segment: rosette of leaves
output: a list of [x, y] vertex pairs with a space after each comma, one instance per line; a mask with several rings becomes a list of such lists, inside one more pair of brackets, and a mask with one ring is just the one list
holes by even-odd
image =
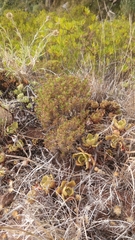
[[122, 119], [118, 121], [115, 117], [113, 120], [113, 125], [120, 131], [122, 131], [126, 129], [126, 127], [127, 123], [125, 119]]
[[105, 110], [103, 109], [97, 109], [95, 112], [90, 115], [90, 119], [94, 122], [92, 123], [100, 123], [101, 121], [102, 119], [103, 121], [103, 117], [105, 113]]
[[109, 112], [112, 112], [110, 113], [117, 115], [115, 114], [120, 114], [121, 112], [120, 105], [116, 102], [115, 101], [103, 100], [100, 104], [100, 108], [103, 109], [104, 109]]
[[14, 152], [18, 150], [18, 149], [22, 149], [24, 145], [23, 141], [21, 139], [17, 141], [13, 144], [11, 144], [7, 145], [8, 149], [9, 154], [10, 152]]
[[14, 94], [17, 95], [23, 92], [24, 90], [24, 85], [22, 83], [18, 85], [14, 91]]
[[23, 84], [19, 84], [15, 90], [14, 89], [14, 94], [17, 95], [17, 100], [23, 103], [29, 103], [29, 97], [24, 95], [25, 90], [24, 89], [24, 85]]
[[29, 97], [24, 95], [24, 93], [21, 93], [17, 95], [17, 100], [18, 100], [23, 103], [29, 103]]
[[73, 180], [69, 182], [67, 181], [62, 181], [60, 186], [56, 189], [56, 193], [57, 195], [61, 195], [64, 200], [68, 199], [74, 195], [74, 188], [76, 185], [75, 181]]
[[54, 188], [55, 186], [55, 181], [52, 175], [51, 174], [49, 175], [45, 175], [43, 176], [41, 181], [40, 184], [40, 185], [47, 195], [50, 191], [50, 190]]
[[111, 147], [116, 149], [118, 145], [119, 147], [120, 145], [120, 147], [122, 150], [125, 144], [124, 145], [124, 141], [123, 138], [118, 134], [113, 134], [111, 135], [107, 135], [105, 138], [105, 140], [110, 140], [110, 143]]
[[86, 107], [86, 109], [93, 110], [97, 109], [99, 107], [99, 103], [98, 102], [94, 100], [90, 100]]
[[94, 167], [95, 165], [95, 161], [92, 156], [92, 155], [85, 152], [81, 149], [81, 151], [77, 153], [73, 154], [73, 158], [76, 159], [75, 165], [76, 164], [78, 166], [85, 166], [85, 170], [88, 170], [90, 168], [91, 164], [91, 162]]
[[94, 135], [90, 133], [87, 135], [87, 136], [82, 138], [83, 146], [88, 147], [97, 147], [99, 143], [98, 141], [99, 137], [99, 135], [98, 134], [94, 134]]
[[111, 103], [111, 102], [107, 100], [103, 100], [100, 104], [100, 108], [103, 108], [104, 109], [108, 107]]
[[13, 122], [11, 125], [7, 126], [6, 130], [7, 134], [11, 134], [16, 133], [16, 132], [18, 128], [18, 122]]

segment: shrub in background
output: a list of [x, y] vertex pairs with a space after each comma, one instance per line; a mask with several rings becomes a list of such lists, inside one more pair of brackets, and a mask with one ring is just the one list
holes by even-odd
[[2, 59], [3, 67], [11, 71], [27, 73], [29, 69], [33, 70], [42, 69], [46, 71], [58, 73], [62, 72], [76, 74], [77, 72], [94, 74], [102, 80], [106, 77], [108, 79], [119, 78], [121, 73], [126, 74], [131, 77], [135, 75], [134, 68], [134, 58], [135, 54], [134, 41], [135, 33], [134, 29], [135, 23], [131, 26], [127, 20], [123, 17], [119, 19], [114, 19], [112, 22], [107, 20], [101, 21], [97, 20], [96, 16], [87, 8], [83, 6], [76, 6], [68, 12], [60, 12], [59, 15], [54, 12], [49, 13], [42, 11], [38, 14], [29, 14], [26, 12], [20, 11], [19, 12], [12, 11], [10, 15], [4, 12], [4, 16], [0, 16], [0, 20], [1, 24], [0, 29], [0, 59]]
[[25, 74], [30, 72], [30, 70], [34, 70], [36, 64], [42, 56], [45, 56], [46, 46], [49, 38], [56, 35], [56, 32], [52, 26], [52, 22], [48, 27], [49, 16], [48, 18], [46, 11], [42, 11], [38, 17], [33, 14], [21, 11], [16, 12], [16, 11], [9, 12], [5, 10], [4, 16], [0, 16], [0, 58], [2, 63], [2, 67], [7, 71], [13, 73], [17, 75], [18, 73]]

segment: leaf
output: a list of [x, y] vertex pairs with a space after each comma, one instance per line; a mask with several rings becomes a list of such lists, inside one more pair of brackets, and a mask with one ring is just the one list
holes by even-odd
[[85, 170], [88, 170], [90, 167], [91, 162], [94, 167], [95, 165], [95, 161], [91, 154], [89, 154], [85, 152], [80, 148], [77, 149], [81, 151], [80, 152], [73, 154], [73, 158], [74, 158], [76, 159], [77, 157], [76, 164], [78, 166], [86, 166]]
[[74, 195], [74, 191], [73, 187], [77, 186], [76, 185], [75, 181], [73, 180], [69, 182], [68, 182], [64, 180], [65, 181], [62, 181], [60, 186], [56, 189], [56, 193], [57, 195], [60, 194], [64, 200], [69, 198]]
[[3, 208], [9, 206], [13, 201], [15, 194], [15, 192], [9, 192], [11, 193], [7, 193], [2, 196], [1, 203], [1, 208]]
[[77, 158], [76, 162], [75, 162], [77, 166], [86, 166], [85, 170], [86, 168], [86, 170], [89, 169], [90, 163], [89, 165], [89, 161], [90, 155], [87, 153], [83, 152], [80, 152], [73, 154], [73, 158]]
[[86, 137], [87, 138], [82, 138], [83, 144], [84, 146], [89, 147], [96, 147], [98, 144], [99, 135], [97, 134], [94, 135], [89, 133]]
[[123, 139], [120, 135], [119, 137], [119, 134], [116, 133], [116, 134], [109, 135], [105, 136], [105, 140], [111, 140], [110, 144], [112, 148], [116, 148], [118, 145], [119, 144], [121, 148], [124, 144]]
[[43, 176], [41, 181], [40, 184], [42, 188], [46, 193], [47, 195], [49, 193], [50, 189], [54, 188], [55, 186], [55, 182], [53, 177], [50, 173], [50, 175], [47, 175]]
[[94, 122], [92, 123], [98, 123], [102, 120], [105, 113], [105, 110], [103, 109], [97, 109], [96, 112], [95, 112], [90, 115], [90, 119]]
[[18, 128], [18, 122], [14, 121], [12, 124], [7, 127], [6, 131], [9, 135], [10, 134], [16, 133], [16, 132]]
[[121, 131], [124, 130], [125, 130], [127, 123], [125, 119], [122, 119], [118, 121], [114, 118], [113, 123], [116, 128]]
[[66, 198], [71, 196], [75, 193], [74, 192], [73, 188], [66, 186], [65, 186], [62, 191], [62, 198]]

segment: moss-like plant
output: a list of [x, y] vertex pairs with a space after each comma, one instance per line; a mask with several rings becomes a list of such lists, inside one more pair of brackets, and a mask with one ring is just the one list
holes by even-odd
[[83, 122], [79, 117], [73, 117], [73, 118], [68, 120], [64, 120], [57, 128], [52, 130], [53, 131], [49, 131], [44, 141], [45, 146], [51, 151], [55, 153], [56, 149], [60, 151], [63, 156], [70, 151], [74, 151], [75, 149], [76, 141], [80, 139], [84, 132], [85, 128], [85, 126]]
[[50, 193], [48, 192], [55, 187], [55, 181], [52, 175], [50, 174], [51, 175], [47, 175], [43, 176], [41, 181], [40, 184], [42, 188], [45, 192], [46, 194]]
[[[41, 123], [42, 123], [44, 127], [50, 127], [50, 124], [55, 126], [60, 123], [61, 116], [65, 116], [65, 120], [71, 119], [74, 116], [80, 115], [84, 108], [88, 100], [89, 95], [89, 91], [88, 84], [86, 80], [82, 81], [79, 79], [75, 77], [69, 76], [65, 76], [60, 78], [56, 78], [54, 77], [49, 79], [44, 83], [42, 83], [42, 87], [40, 88], [39, 88], [37, 100], [37, 105], [36, 110], [37, 114], [41, 119]], [[41, 114], [42, 112], [42, 116], [41, 118]]]
[[37, 99], [36, 112], [38, 117], [41, 122], [44, 129], [46, 131], [45, 144], [49, 149], [54, 151], [58, 149], [64, 152], [71, 150], [73, 145], [79, 137], [81, 137], [85, 130], [85, 120], [87, 115], [87, 111], [85, 111], [85, 108], [90, 96], [90, 92], [87, 80], [82, 81], [75, 77], [69, 76], [65, 76], [60, 78], [56, 78], [54, 77], [49, 79], [44, 83], [42, 83], [42, 87], [39, 88], [37, 95]]
[[87, 147], [97, 147], [99, 143], [98, 144], [99, 135], [98, 134], [94, 134], [94, 135], [90, 133], [87, 135], [88, 136], [82, 138], [83, 145]]
[[74, 194], [74, 189], [73, 189], [76, 185], [75, 181], [71, 180], [73, 181], [68, 182], [66, 181], [62, 181], [61, 185], [56, 189], [56, 194], [59, 195], [57, 194], [61, 195], [64, 200], [65, 200], [73, 196]]

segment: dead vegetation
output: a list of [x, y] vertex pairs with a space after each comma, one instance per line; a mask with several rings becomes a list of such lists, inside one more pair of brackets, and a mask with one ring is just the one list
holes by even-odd
[[[31, 100], [35, 95], [34, 90], [29, 82], [26, 86], [25, 95], [29, 96], [30, 101], [32, 105], [30, 109], [26, 108], [27, 104], [22, 102], [17, 101], [13, 91], [17, 86], [11, 84], [8, 90], [1, 99], [2, 102], [6, 102], [10, 108], [13, 118], [13, 122], [18, 122], [18, 127], [12, 132], [7, 132], [6, 124], [3, 129], [4, 135], [1, 139], [1, 153], [4, 153], [4, 157], [0, 164], [0, 236], [2, 240], [33, 240], [37, 239], [42, 240], [93, 240], [120, 240], [129, 239], [133, 240], [135, 236], [135, 172], [135, 128], [133, 118], [129, 120], [129, 116], [122, 113], [121, 117], [114, 122], [114, 118], [108, 117], [109, 113], [114, 111], [111, 101], [110, 105], [105, 101], [98, 102], [102, 107], [106, 104], [106, 109], [104, 113], [99, 116], [97, 123], [91, 122], [93, 114], [96, 110], [92, 111], [92, 106], [97, 106], [96, 99], [89, 104], [88, 108], [91, 121], [86, 120], [87, 130], [84, 135], [83, 141], [79, 142], [74, 154], [80, 153], [73, 157], [72, 153], [60, 158], [59, 152], [52, 153], [47, 149], [44, 143], [45, 135], [46, 134], [35, 114], [34, 109], [35, 102]], [[49, 176], [52, 175], [56, 185], [51, 186], [48, 192], [42, 188], [41, 180], [45, 175]], [[65, 190], [70, 196], [65, 197], [61, 193], [65, 194]], [[94, 138], [96, 133], [98, 132], [99, 138]], [[58, 189], [64, 181], [63, 188]], [[112, 137], [113, 133], [117, 135], [117, 138]], [[90, 160], [91, 155], [95, 161]], [[119, 122], [124, 117], [125, 121]], [[89, 133], [90, 140], [86, 137]], [[70, 181], [75, 182], [75, 184], [70, 184]], [[84, 157], [85, 161], [78, 157]], [[125, 109], [122, 105], [120, 109]], [[111, 136], [106, 139], [105, 136]], [[87, 155], [89, 157], [87, 163]], [[74, 186], [72, 191], [71, 186]], [[64, 189], [65, 185], [67, 189]]]

